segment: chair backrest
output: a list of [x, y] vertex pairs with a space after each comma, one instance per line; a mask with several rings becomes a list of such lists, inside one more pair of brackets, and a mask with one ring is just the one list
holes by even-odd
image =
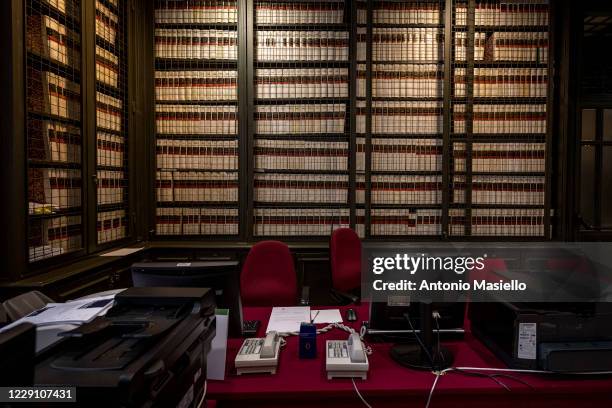
[[12, 298], [3, 303], [4, 309], [8, 317], [12, 321], [18, 320], [34, 311], [43, 308], [47, 303], [51, 303], [54, 301], [39, 291], [31, 291]]
[[469, 273], [470, 280], [482, 280], [495, 282], [499, 280], [500, 276], [495, 272], [504, 272], [508, 270], [506, 261], [501, 258], [488, 258], [483, 261], [484, 265], [482, 269], [473, 268]]
[[240, 280], [242, 302], [244, 306], [291, 306], [297, 304], [297, 279], [292, 255], [287, 245], [278, 241], [262, 241], [252, 246], [247, 256], [242, 269]]
[[339, 291], [345, 292], [349, 292], [359, 288], [361, 283], [361, 242], [357, 234], [351, 228], [340, 228], [333, 231], [330, 243], [330, 254], [333, 288]]

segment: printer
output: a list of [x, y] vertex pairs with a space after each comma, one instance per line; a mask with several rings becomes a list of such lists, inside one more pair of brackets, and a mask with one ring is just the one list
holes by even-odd
[[468, 312], [472, 333], [511, 368], [524, 369], [535, 369], [562, 372], [612, 371], [612, 304], [604, 303], [527, 303], [500, 301], [488, 303], [475, 302], [469, 305]]
[[76, 387], [76, 397], [78, 406], [165, 407], [171, 406], [196, 407], [203, 395], [206, 372], [206, 359], [215, 331], [215, 292], [207, 288], [142, 287], [128, 289], [116, 295], [114, 304], [107, 313], [75, 329], [61, 334], [64, 339], [38, 356], [34, 376], [34, 384], [38, 386], [67, 386]]

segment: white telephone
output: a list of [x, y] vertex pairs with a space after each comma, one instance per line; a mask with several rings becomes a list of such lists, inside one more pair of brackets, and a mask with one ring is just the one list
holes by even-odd
[[235, 359], [235, 365], [238, 375], [246, 373], [268, 373], [275, 374], [277, 369], [280, 344], [280, 340], [277, 332], [272, 331], [267, 334], [265, 338], [249, 338], [244, 341]]
[[347, 341], [337, 340], [330, 340], [326, 341], [326, 367], [328, 379], [336, 378], [357, 377], [362, 379], [366, 379], [369, 368], [369, 362], [362, 341], [357, 333], [351, 333]]

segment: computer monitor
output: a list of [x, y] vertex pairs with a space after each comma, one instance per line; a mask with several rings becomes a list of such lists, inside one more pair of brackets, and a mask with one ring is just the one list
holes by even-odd
[[229, 309], [229, 336], [234, 337], [242, 337], [242, 310], [240, 294], [240, 265], [238, 261], [195, 261], [193, 262], [143, 262], [133, 264], [131, 268], [133, 283], [135, 287], [156, 287], [160, 286], [171, 287], [202, 287], [215, 289], [217, 307]]
[[[390, 351], [391, 357], [400, 364], [412, 369], [429, 370], [438, 370], [450, 367], [453, 361], [453, 354], [439, 342], [440, 337], [461, 336], [465, 333], [463, 329], [465, 310], [465, 303], [458, 302], [436, 303], [411, 302], [408, 296], [389, 296], [386, 302], [371, 302], [370, 307], [370, 320], [367, 334], [390, 341], [395, 340], [400, 343], [393, 345]], [[434, 311], [437, 317], [433, 318]], [[409, 345], [405, 343], [411, 341]]]
[[0, 371], [0, 386], [31, 386], [33, 383], [36, 334], [36, 330], [35, 326], [29, 323], [22, 323], [18, 325], [0, 332], [0, 354], [2, 361], [2, 368]]
[[[370, 315], [369, 328], [371, 332], [379, 335], [406, 336], [410, 337], [411, 331], [407, 326], [407, 322], [404, 313], [408, 313], [415, 329], [419, 330], [421, 326], [421, 315], [420, 310], [422, 303], [416, 302], [410, 302], [408, 298], [404, 296], [390, 296], [387, 302], [372, 302], [370, 305]], [[446, 336], [459, 335], [463, 335], [463, 330], [465, 310], [465, 303], [459, 302], [449, 303], [433, 303], [431, 306], [432, 310], [439, 312], [440, 318], [437, 320], [440, 327], [440, 333]]]

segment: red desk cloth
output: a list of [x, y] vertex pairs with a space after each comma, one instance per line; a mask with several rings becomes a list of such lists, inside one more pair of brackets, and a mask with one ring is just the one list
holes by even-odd
[[[209, 381], [207, 398], [216, 400], [219, 408], [229, 406], [254, 407], [359, 407], [364, 406], [358, 399], [350, 379], [326, 380], [324, 347], [326, 339], [347, 339], [348, 333], [337, 329], [317, 337], [318, 359], [301, 361], [298, 357], [298, 339], [295, 335], [287, 338], [287, 344], [281, 352], [277, 375], [256, 374], [236, 375], [233, 361], [243, 339], [229, 339], [225, 381]], [[612, 376], [595, 378], [577, 378], [511, 373], [532, 386], [506, 378], [499, 378], [510, 388], [509, 392], [489, 378], [472, 377], [456, 373], [448, 373], [440, 377], [434, 393], [430, 407], [517, 407], [524, 408], [532, 406], [561, 407], [612, 407]], [[355, 380], [359, 390], [373, 408], [408, 406], [424, 407], [435, 376], [431, 373], [411, 370], [400, 366], [389, 357], [390, 343], [370, 343], [374, 353], [369, 357], [370, 367], [367, 380]], [[455, 355], [454, 366], [487, 367], [506, 367], [486, 347], [467, 333], [464, 340], [443, 342]], [[271, 307], [245, 308], [243, 318], [261, 320], [259, 336], [263, 336], [268, 323]], [[358, 313], [359, 321], [352, 324], [358, 330], [361, 320], [368, 319], [368, 303], [353, 307]], [[344, 318], [345, 307], [340, 310]]]

